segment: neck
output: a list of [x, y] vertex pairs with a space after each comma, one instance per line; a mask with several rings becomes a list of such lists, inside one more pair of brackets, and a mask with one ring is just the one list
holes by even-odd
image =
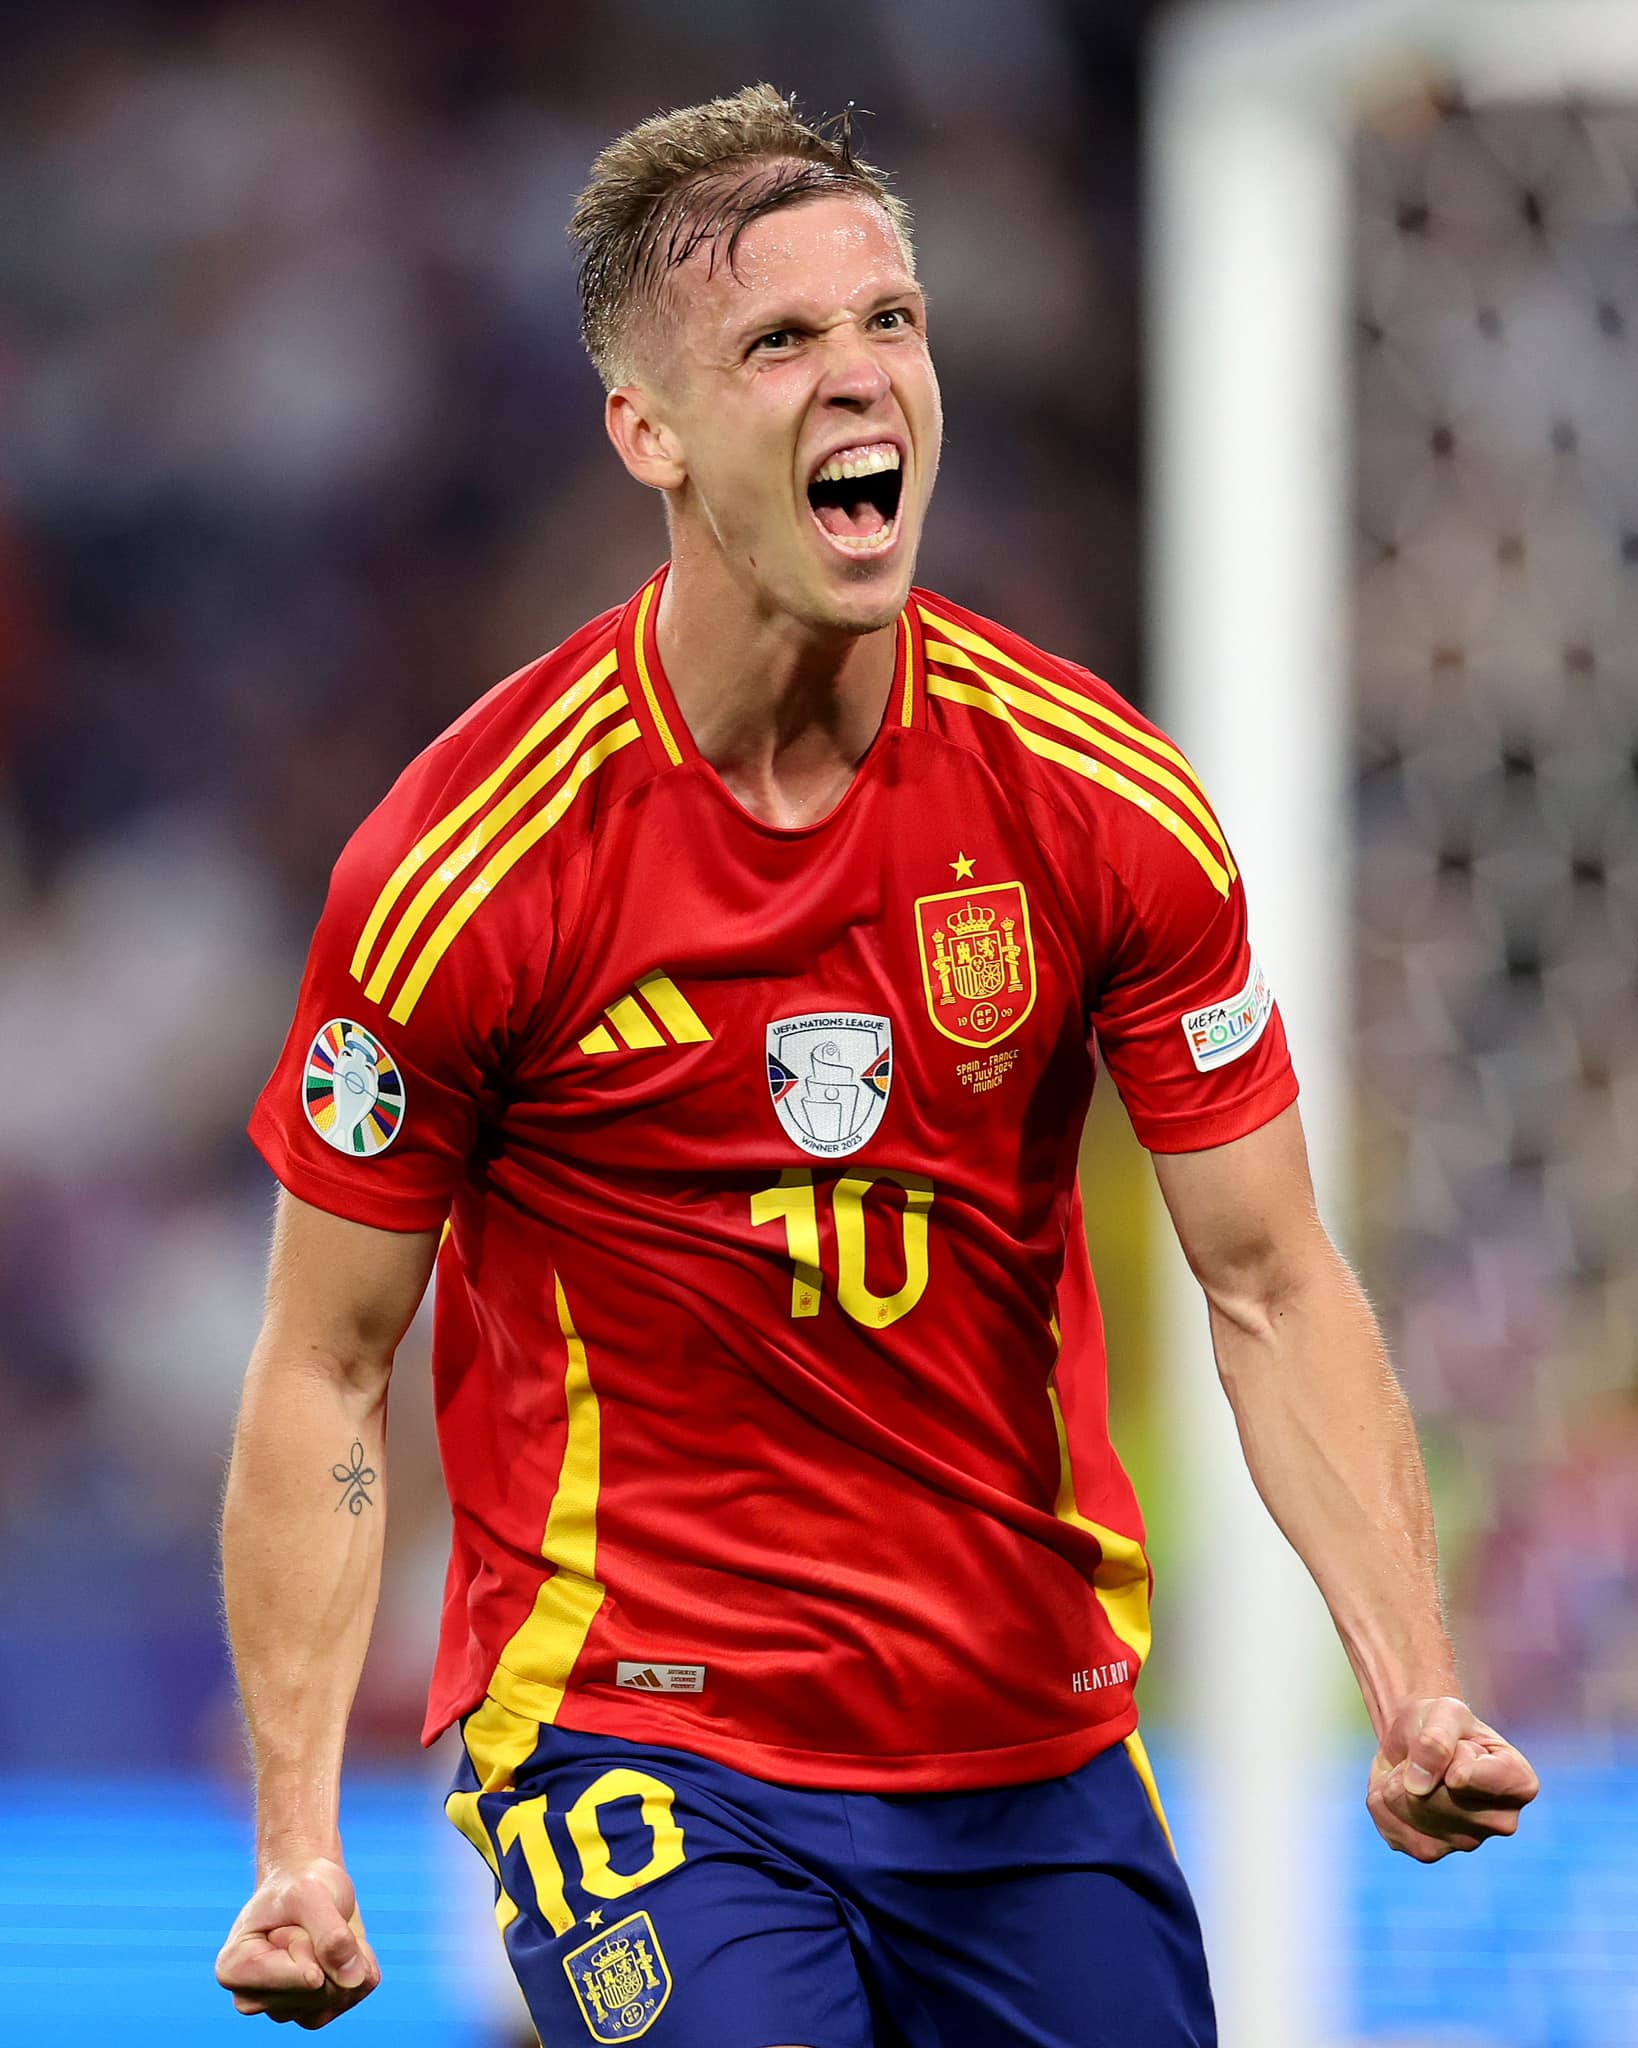
[[897, 622], [863, 634], [815, 627], [761, 606], [715, 564], [691, 562], [675, 553], [655, 620], [658, 649], [672, 692], [697, 748], [743, 805], [767, 822], [786, 827], [814, 822], [835, 807], [882, 724], [897, 662]]

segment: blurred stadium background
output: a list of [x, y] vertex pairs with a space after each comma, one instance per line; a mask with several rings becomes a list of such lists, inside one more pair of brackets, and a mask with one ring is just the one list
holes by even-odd
[[[1342, 102], [1335, 147], [1349, 183], [1335, 262], [1356, 318], [1337, 339], [1352, 603], [1339, 606], [1348, 849], [1330, 885], [1346, 970], [1335, 1043], [1296, 1051], [1346, 1076], [1339, 1224], [1386, 1316], [1431, 1462], [1456, 1628], [1474, 1703], [1539, 1751], [1546, 1790], [1517, 1843], [1424, 1871], [1378, 1847], [1358, 1801], [1368, 1747], [1339, 1651], [1318, 1669], [1327, 1712], [1301, 1854], [1324, 1867], [1306, 1925], [1326, 2009], [1290, 2041], [1225, 2035], [1226, 2048], [1633, 2048], [1638, 2008], [1638, 102], [1591, 88], [1475, 95], [1449, 55], [1449, 15], [1566, 18], [1570, 0], [1165, 10], [1122, 0], [836, 0], [822, 11], [611, 0], [603, 6], [13, 2], [0, 67], [0, 1054], [14, 1080], [0, 1101], [0, 2041], [206, 2042], [239, 2033], [209, 1968], [248, 1877], [245, 1787], [213, 1581], [213, 1518], [239, 1375], [255, 1326], [271, 1188], [241, 1126], [280, 1041], [331, 859], [404, 760], [479, 690], [633, 587], [663, 552], [662, 525], [603, 448], [596, 383], [580, 352], [563, 218], [590, 155], [632, 119], [766, 75], [819, 111], [856, 100], [916, 212], [951, 436], [921, 578], [1077, 657], [1152, 705], [1156, 666], [1141, 612], [1145, 402], [1162, 383], [1143, 347], [1141, 153], [1153, 38], [1232, 12], [1255, 50], [1258, 22], [1379, 22]], [[445, 1537], [418, 1329], [395, 1379], [390, 1573], [353, 1732], [347, 1841], [388, 1980], [347, 2038], [497, 2048], [516, 2038], [478, 1864], [437, 1814], [444, 1760], [414, 1750]], [[1213, 1690], [1179, 1638], [1213, 1533], [1174, 1453], [1178, 1399], [1218, 1402], [1204, 1355], [1166, 1378], [1148, 1171], [1110, 1098], [1087, 1135], [1088, 1215], [1111, 1327], [1117, 1433], [1146, 1500], [1161, 1586], [1146, 1705], [1185, 1856], [1208, 1847]], [[1206, 1900], [1220, 1947], [1238, 1936], [1230, 1901]], [[1279, 312], [1278, 262], [1243, 283]], [[1259, 830], [1224, 798], [1231, 837]]]

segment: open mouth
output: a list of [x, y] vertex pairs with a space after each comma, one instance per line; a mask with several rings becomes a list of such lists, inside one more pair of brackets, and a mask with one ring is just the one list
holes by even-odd
[[895, 538], [902, 490], [901, 454], [897, 446], [885, 441], [839, 450], [817, 470], [808, 487], [808, 500], [817, 524], [834, 544], [853, 555], [882, 552]]

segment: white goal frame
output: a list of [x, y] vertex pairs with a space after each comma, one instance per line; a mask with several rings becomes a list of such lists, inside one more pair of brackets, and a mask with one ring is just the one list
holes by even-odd
[[[1159, 719], [1191, 756], [1219, 810], [1247, 883], [1255, 944], [1281, 1004], [1303, 1084], [1302, 1109], [1323, 1212], [1346, 1241], [1352, 891], [1349, 624], [1351, 152], [1359, 110], [1438, 78], [1458, 80], [1468, 101], [1638, 98], [1638, 44], [1632, 0], [1204, 0], [1168, 15], [1155, 42], [1149, 130], [1149, 634]], [[1163, 1587], [1161, 1617], [1185, 1703], [1180, 1729], [1196, 1819], [1193, 1880], [1211, 1955], [1223, 2048], [1339, 2048], [1345, 2037], [1336, 1762], [1345, 1751], [1361, 1798], [1370, 1738], [1346, 1736], [1346, 1669], [1320, 1598], [1256, 1498], [1214, 1378], [1202, 1300], [1162, 1220], [1156, 1317], [1163, 1360], [1165, 1451], [1186, 1524], [1180, 1586]]]

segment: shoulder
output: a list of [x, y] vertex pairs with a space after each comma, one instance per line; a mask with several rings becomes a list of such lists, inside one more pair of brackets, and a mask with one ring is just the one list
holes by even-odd
[[[593, 619], [568, 640], [488, 690], [407, 766], [385, 798], [358, 827], [336, 865], [325, 919], [335, 943], [347, 950], [350, 975], [402, 1022], [443, 960], [479, 955], [498, 965], [517, 952], [521, 929], [540, 932], [541, 888], [499, 887], [514, 870], [528, 867], [538, 882], [593, 829], [600, 804], [645, 756], [620, 666], [619, 609]], [[461, 936], [476, 922], [490, 945]]]
[[1226, 897], [1237, 873], [1222, 831], [1193, 767], [1165, 732], [1092, 671], [934, 593], [917, 589], [911, 594], [925, 659], [929, 722], [948, 738], [982, 753], [1001, 775], [1023, 779], [1079, 818], [1111, 867], [1163, 873], [1181, 863]]

